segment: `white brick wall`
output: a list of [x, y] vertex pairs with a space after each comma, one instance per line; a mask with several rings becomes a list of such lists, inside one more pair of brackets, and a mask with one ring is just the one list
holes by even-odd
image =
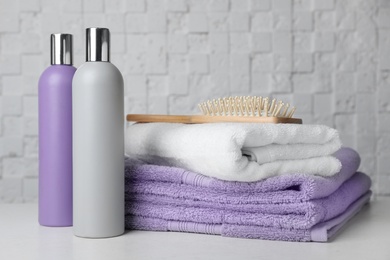
[[361, 169], [372, 175], [374, 182], [374, 190], [377, 194], [390, 195], [390, 5], [388, 0], [156, 0], [0, 0], [0, 202], [23, 202], [36, 201], [38, 167], [37, 82], [42, 71], [49, 63], [49, 33], [67, 32], [74, 34], [75, 66], [81, 65], [84, 60], [84, 31], [86, 27], [98, 26], [110, 28], [112, 35], [112, 62], [119, 67], [125, 77], [126, 113], [152, 113], [189, 114], [197, 113], [196, 103], [207, 99], [229, 95], [264, 95], [278, 97], [297, 106], [297, 116], [303, 118], [305, 124], [314, 123], [327, 124], [339, 130], [344, 143], [357, 149], [362, 157]]

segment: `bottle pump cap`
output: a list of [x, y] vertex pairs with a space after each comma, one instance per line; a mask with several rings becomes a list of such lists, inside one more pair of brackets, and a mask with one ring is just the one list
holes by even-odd
[[72, 65], [73, 63], [73, 38], [71, 34], [64, 34], [58, 33], [60, 34], [51, 34], [51, 64], [54, 65]]
[[109, 29], [105, 28], [86, 28], [86, 49], [87, 47], [86, 56], [86, 61], [101, 61], [110, 62], [110, 34]]

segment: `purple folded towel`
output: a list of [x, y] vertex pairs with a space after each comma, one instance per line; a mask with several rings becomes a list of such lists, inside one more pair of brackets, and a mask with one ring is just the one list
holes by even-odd
[[132, 229], [156, 231], [169, 231], [188, 232], [219, 235], [230, 237], [248, 238], [274, 240], [295, 241], [310, 242], [308, 241], [319, 242], [326, 242], [333, 238], [348, 221], [359, 212], [364, 205], [369, 201], [371, 192], [366, 193], [352, 204], [340, 215], [328, 221], [322, 222], [308, 229], [296, 229], [258, 226], [252, 225], [218, 224], [206, 224], [200, 223], [169, 220], [158, 218], [131, 215], [127, 215], [125, 219], [127, 229]]
[[[367, 175], [358, 172], [340, 186], [340, 188], [327, 197], [304, 202], [292, 203], [262, 204], [235, 204], [233, 208], [228, 204], [222, 205], [217, 202], [204, 205], [197, 204], [195, 199], [191, 201], [184, 201], [180, 198], [167, 198], [163, 196], [154, 196], [148, 201], [148, 195], [142, 195], [138, 198], [138, 194], [134, 194], [134, 199], [126, 201], [126, 214], [170, 220], [202, 223], [207, 224], [223, 224], [252, 225], [285, 228], [306, 229], [342, 214], [350, 205], [369, 190], [371, 184], [371, 180]], [[180, 191], [180, 187], [176, 187], [171, 194]], [[159, 183], [155, 183], [154, 188], [159, 189]]]
[[298, 241], [326, 241], [369, 200], [371, 180], [368, 176], [362, 173], [355, 173], [360, 164], [360, 158], [356, 151], [349, 148], [342, 148], [333, 155], [343, 164], [340, 172], [331, 177], [297, 174], [291, 174], [273, 177], [265, 180], [250, 183], [225, 181], [205, 176], [178, 168], [146, 164], [130, 159], [126, 160], [126, 227], [130, 229], [195, 232], [217, 234], [225, 236]]
[[[340, 172], [333, 176], [327, 177], [299, 174], [290, 174], [272, 177], [262, 181], [252, 182], [236, 182], [219, 180], [214, 178], [208, 177], [179, 168], [155, 165], [150, 165], [130, 159], [126, 160], [126, 193], [143, 193], [159, 195], [163, 195], [156, 190], [146, 186], [147, 184], [158, 183], [159, 187], [163, 185], [168, 186], [174, 184], [181, 185], [175, 196], [180, 197], [208, 201], [212, 203], [227, 203], [226, 194], [230, 194], [233, 198], [241, 203], [281, 203], [305, 201], [313, 199], [325, 197], [337, 190], [343, 182], [352, 176], [356, 171], [360, 164], [360, 158], [357, 152], [349, 148], [342, 148], [333, 155], [341, 162], [342, 166]], [[200, 197], [195, 197], [195, 194], [189, 194], [189, 190], [201, 191]], [[242, 198], [240, 198], [240, 194], [244, 194]], [[254, 194], [250, 197], [248, 193]], [[261, 192], [261, 196], [257, 195]]]

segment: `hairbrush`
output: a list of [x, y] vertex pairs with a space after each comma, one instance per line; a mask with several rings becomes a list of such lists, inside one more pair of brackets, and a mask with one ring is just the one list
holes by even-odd
[[294, 106], [290, 108], [290, 104], [274, 99], [270, 100], [268, 97], [254, 96], [238, 96], [236, 97], [228, 97], [210, 100], [198, 104], [199, 109], [203, 115], [154, 115], [132, 114], [127, 114], [127, 121], [131, 121], [143, 123], [152, 122], [194, 123], [230, 122], [272, 123], [287, 123], [302, 124], [302, 119], [292, 117], [296, 109]]

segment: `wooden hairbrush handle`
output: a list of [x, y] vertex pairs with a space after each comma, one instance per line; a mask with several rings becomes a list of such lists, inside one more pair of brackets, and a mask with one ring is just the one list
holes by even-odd
[[164, 115], [142, 114], [127, 114], [126, 120], [132, 122], [144, 123], [157, 122], [182, 123], [190, 124], [203, 123], [229, 122], [259, 123], [281, 123], [298, 124], [302, 124], [302, 119], [296, 118], [272, 117], [245, 116], [216, 116], [194, 115]]

